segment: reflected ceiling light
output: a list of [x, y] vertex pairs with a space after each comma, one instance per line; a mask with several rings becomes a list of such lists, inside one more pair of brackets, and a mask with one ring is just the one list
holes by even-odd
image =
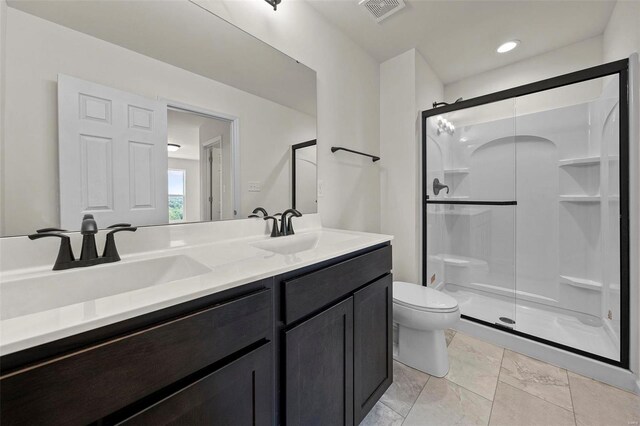
[[181, 147], [180, 145], [172, 143], [168, 143], [167, 147], [167, 151], [170, 152], [174, 152], [180, 149]]
[[272, 6], [274, 11], [276, 11], [277, 10], [277, 6], [281, 3], [281, 0], [265, 0], [268, 4]]
[[497, 48], [497, 52], [500, 53], [505, 53], [510, 51], [514, 49], [520, 44], [520, 40], [512, 40], [504, 43]]

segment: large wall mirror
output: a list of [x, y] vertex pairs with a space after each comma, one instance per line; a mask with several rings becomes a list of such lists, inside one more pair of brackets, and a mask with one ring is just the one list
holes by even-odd
[[[25, 235], [45, 226], [78, 231], [83, 214], [92, 213], [101, 228], [120, 222], [129, 222], [137, 226], [246, 218], [258, 205], [273, 214], [291, 207], [294, 198], [293, 147], [316, 138], [316, 72], [187, 0], [157, 2], [96, 0], [88, 1], [7, 1], [6, 16], [3, 107], [1, 236]], [[301, 213], [316, 213], [315, 153], [306, 152], [301, 181], [296, 188]]]

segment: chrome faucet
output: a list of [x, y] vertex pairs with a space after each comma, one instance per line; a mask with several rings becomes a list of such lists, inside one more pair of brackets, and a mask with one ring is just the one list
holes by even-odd
[[79, 267], [83, 267], [106, 263], [116, 262], [121, 260], [115, 244], [114, 234], [121, 231], [135, 232], [138, 228], [126, 223], [119, 223], [108, 227], [107, 229], [111, 229], [107, 234], [104, 250], [102, 256], [98, 257], [95, 239], [95, 235], [98, 231], [98, 226], [92, 214], [87, 214], [83, 218], [80, 232], [83, 236], [81, 252], [81, 256], [79, 260], [75, 259], [71, 245], [69, 236], [61, 233], [67, 231], [62, 229], [54, 228], [46, 228], [37, 230], [37, 233], [27, 236], [32, 240], [48, 237], [56, 237], [61, 239], [61, 242], [57, 258], [52, 270], [62, 270]]

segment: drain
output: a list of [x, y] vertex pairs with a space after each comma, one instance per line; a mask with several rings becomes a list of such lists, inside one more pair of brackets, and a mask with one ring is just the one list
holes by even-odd
[[499, 320], [503, 322], [503, 323], [510, 324], [515, 324], [515, 321], [513, 319], [506, 317], [499, 317]]

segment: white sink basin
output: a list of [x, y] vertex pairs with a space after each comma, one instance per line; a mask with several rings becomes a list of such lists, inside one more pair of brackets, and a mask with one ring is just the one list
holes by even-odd
[[320, 245], [332, 245], [359, 238], [355, 235], [341, 232], [322, 231], [313, 233], [301, 234], [296, 234], [292, 236], [279, 237], [257, 242], [250, 244], [254, 247], [274, 253], [288, 255], [315, 249]]
[[0, 316], [2, 320], [101, 298], [204, 274], [212, 270], [186, 255], [170, 256], [138, 261], [127, 261], [62, 271], [55, 271], [33, 277], [7, 280], [0, 283]]

